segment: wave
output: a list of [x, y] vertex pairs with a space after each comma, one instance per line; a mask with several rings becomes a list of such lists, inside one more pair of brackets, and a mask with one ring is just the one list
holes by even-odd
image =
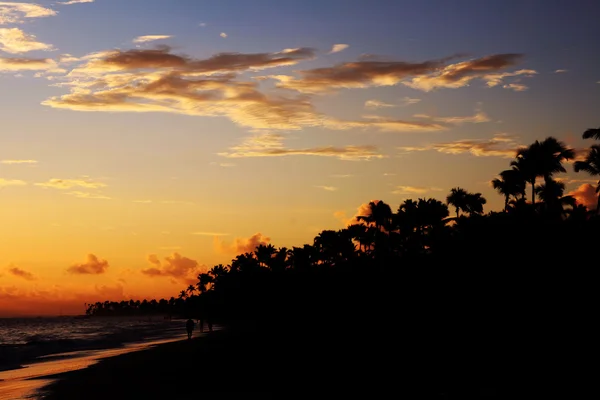
[[110, 324], [103, 321], [103, 326], [101, 331], [89, 332], [77, 332], [68, 337], [56, 337], [56, 335], [45, 335], [38, 332], [26, 335], [19, 344], [0, 344], [0, 371], [22, 368], [25, 365], [40, 361], [47, 361], [48, 357], [70, 356], [65, 353], [116, 348], [120, 347], [127, 343], [172, 338], [185, 332], [180, 321], [173, 321], [173, 323], [161, 324], [154, 323], [129, 325]]

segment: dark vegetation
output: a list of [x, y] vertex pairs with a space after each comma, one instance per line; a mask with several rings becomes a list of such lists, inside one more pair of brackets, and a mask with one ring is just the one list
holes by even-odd
[[[593, 272], [600, 231], [600, 217], [564, 193], [565, 187], [556, 176], [565, 171], [565, 161], [575, 159], [574, 151], [552, 137], [519, 150], [514, 161], [492, 184], [505, 199], [504, 211], [484, 214], [485, 199], [479, 194], [454, 187], [444, 203], [433, 198], [404, 201], [395, 212], [383, 201], [370, 202], [370, 214], [358, 217], [357, 223], [339, 231], [324, 230], [310, 244], [290, 249], [261, 245], [254, 252], [238, 255], [228, 266], [220, 265], [198, 276], [198, 282], [170, 300], [91, 304], [87, 313], [97, 315], [158, 312], [186, 317], [209, 319], [229, 327], [230, 331], [265, 332], [275, 336], [282, 356], [296, 354], [307, 345], [308, 338], [315, 338], [304, 355], [312, 354], [315, 365], [291, 369], [289, 374], [299, 374], [313, 384], [320, 374], [346, 373], [344, 382], [356, 381], [379, 388], [405, 381], [411, 388], [423, 383], [442, 392], [456, 385], [514, 389], [523, 382], [541, 391], [541, 382], [552, 382], [554, 391], [569, 378], [585, 379], [574, 357], [590, 353], [586, 342], [593, 323], [594, 285]], [[583, 160], [574, 162], [574, 170], [600, 175], [600, 146], [593, 145]], [[583, 137], [600, 139], [600, 128], [586, 131]], [[265, 373], [278, 369], [275, 362]]]

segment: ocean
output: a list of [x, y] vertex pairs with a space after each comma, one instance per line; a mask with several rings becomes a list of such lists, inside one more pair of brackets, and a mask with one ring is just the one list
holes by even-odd
[[56, 374], [85, 367], [94, 363], [99, 359], [131, 351], [136, 351], [155, 344], [185, 338], [185, 320], [169, 320], [162, 317], [55, 317], [49, 318], [0, 318], [0, 399], [5, 400], [11, 399], [36, 398], [35, 391], [50, 381], [45, 378]]

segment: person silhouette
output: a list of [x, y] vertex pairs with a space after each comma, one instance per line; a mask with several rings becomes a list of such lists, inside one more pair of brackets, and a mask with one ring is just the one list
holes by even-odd
[[188, 337], [188, 339], [190, 339], [192, 338], [192, 334], [194, 327], [194, 322], [192, 319], [188, 319], [186, 323], [186, 329]]

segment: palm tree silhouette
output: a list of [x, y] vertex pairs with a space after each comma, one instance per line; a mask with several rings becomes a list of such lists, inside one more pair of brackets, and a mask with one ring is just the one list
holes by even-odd
[[457, 188], [452, 188], [450, 193], [446, 199], [448, 205], [455, 207], [456, 212], [456, 216], [458, 219], [460, 211], [467, 212], [468, 210], [468, 192], [460, 187], [455, 187]]
[[575, 154], [573, 149], [567, 148], [565, 144], [553, 137], [547, 137], [543, 142], [536, 141], [528, 147], [518, 150], [515, 160], [510, 163], [522, 174], [526, 182], [530, 183], [532, 188], [532, 204], [535, 204], [535, 189], [536, 179], [539, 177], [549, 178], [555, 173], [566, 171], [562, 164], [563, 161], [574, 158]]
[[583, 139], [587, 139], [591, 138], [595, 139], [600, 140], [600, 128], [590, 128], [592, 129], [588, 129], [582, 134]]
[[207, 290], [207, 285], [211, 284], [214, 280], [212, 275], [210, 275], [207, 273], [202, 273], [198, 275], [198, 282], [196, 285], [200, 293], [205, 293]]
[[479, 215], [483, 213], [483, 207], [488, 201], [483, 197], [481, 193], [468, 193], [466, 199], [466, 204], [467, 212], [471, 215]]
[[387, 230], [391, 222], [392, 217], [393, 213], [389, 205], [380, 200], [378, 200], [369, 202], [370, 215], [362, 216], [356, 216], [357, 220], [362, 221], [369, 223], [373, 223], [378, 230], [382, 228]]
[[[582, 171], [586, 172], [592, 176], [600, 176], [600, 145], [592, 145], [583, 161], [576, 161], [574, 164], [574, 171], [578, 172]], [[584, 139], [591, 138], [600, 139], [600, 128], [596, 129], [589, 129], [584, 132], [583, 137]], [[596, 185], [596, 192], [598, 196], [596, 209], [596, 213], [600, 213], [600, 179]]]
[[182, 290], [179, 294], [179, 299], [185, 299], [187, 296], [187, 292], [184, 290]]
[[575, 199], [571, 196], [564, 196], [565, 184], [561, 182], [554, 180], [551, 178], [545, 178], [544, 183], [536, 187], [536, 192], [544, 203], [545, 211], [551, 214], [556, 214], [559, 218], [564, 212], [563, 205], [570, 205], [573, 209], [576, 205]]
[[491, 181], [493, 188], [497, 190], [499, 194], [503, 195], [505, 198], [504, 212], [508, 212], [509, 202], [511, 197], [518, 198], [518, 196], [525, 197], [525, 189], [526, 183], [518, 170], [513, 168], [513, 169], [504, 170], [499, 175], [499, 177]]
[[259, 263], [262, 267], [270, 267], [271, 261], [277, 250], [272, 244], [265, 245], [261, 244], [255, 248], [254, 254]]
[[194, 292], [196, 291], [196, 287], [192, 285], [189, 285], [187, 289], [188, 294], [189, 292], [190, 297], [192, 297]]

